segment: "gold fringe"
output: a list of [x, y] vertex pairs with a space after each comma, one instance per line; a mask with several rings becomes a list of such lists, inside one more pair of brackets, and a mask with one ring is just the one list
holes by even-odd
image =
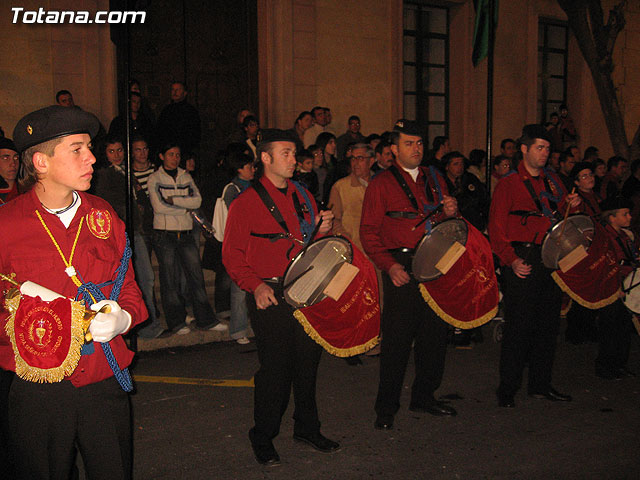
[[15, 373], [24, 380], [36, 383], [56, 383], [62, 381], [66, 376], [70, 376], [75, 370], [81, 357], [81, 349], [84, 342], [84, 335], [82, 325], [82, 321], [84, 317], [84, 307], [81, 302], [70, 301], [71, 305], [71, 340], [68, 353], [60, 366], [48, 369], [43, 369], [31, 366], [21, 357], [16, 343], [14, 323], [21, 298], [21, 294], [14, 297], [6, 300], [5, 304], [10, 314], [5, 325], [5, 330], [11, 341], [14, 353], [14, 357], [16, 366]]
[[465, 322], [458, 320], [444, 312], [429, 293], [425, 286], [420, 283], [419, 287], [424, 300], [425, 300], [438, 316], [446, 322], [455, 327], [463, 329], [470, 329], [482, 326], [483, 325], [491, 320], [497, 315], [499, 307], [498, 304], [488, 312], [480, 317], [471, 321]]
[[612, 304], [620, 298], [620, 288], [612, 295], [609, 297], [596, 302], [590, 302], [585, 300], [572, 290], [563, 280], [555, 270], [551, 275], [554, 280], [563, 291], [579, 304], [586, 308], [595, 310]]
[[321, 337], [309, 322], [304, 314], [297, 308], [293, 313], [294, 316], [303, 327], [306, 333], [317, 343], [321, 346], [329, 353], [338, 357], [348, 357], [364, 353], [375, 347], [380, 342], [379, 335], [373, 338], [362, 345], [352, 347], [345, 349], [334, 347]]

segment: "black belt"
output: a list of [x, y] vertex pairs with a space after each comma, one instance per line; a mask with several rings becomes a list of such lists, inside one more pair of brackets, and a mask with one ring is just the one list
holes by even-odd
[[394, 254], [413, 254], [416, 250], [411, 248], [405, 247], [399, 247], [401, 248], [390, 249], [387, 251], [393, 255]]
[[264, 278], [262, 279], [265, 283], [269, 283], [278, 284], [282, 282], [282, 277], [272, 277], [268, 278]]
[[251, 232], [250, 235], [255, 237], [269, 239], [271, 242], [275, 242], [276, 240], [289, 238], [292, 236], [288, 233], [259, 233]]
[[182, 234], [192, 233], [192, 230], [178, 230], [180, 231], [174, 230], [166, 230], [154, 229], [154, 231], [160, 233], [164, 233], [173, 234], [179, 237]]
[[519, 216], [523, 219], [521, 219], [521, 223], [523, 226], [527, 224], [528, 218], [531, 216], [541, 217], [545, 216], [541, 213], [537, 211], [515, 210], [517, 211], [511, 211], [510, 210], [509, 215]]
[[391, 218], [396, 218], [415, 219], [419, 217], [419, 214], [415, 212], [397, 211], [389, 211], [385, 213], [385, 215], [390, 217]]
[[514, 247], [536, 248], [541, 248], [542, 245], [531, 242], [526, 242], [512, 241], [511, 244]]

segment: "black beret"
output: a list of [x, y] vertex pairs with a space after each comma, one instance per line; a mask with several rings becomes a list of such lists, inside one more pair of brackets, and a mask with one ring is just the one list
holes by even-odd
[[626, 208], [630, 210], [633, 209], [633, 202], [627, 199], [620, 195], [608, 197], [602, 201], [600, 205], [602, 212], [608, 212]]
[[399, 119], [395, 124], [393, 128], [394, 131], [408, 135], [415, 136], [424, 137], [424, 130], [421, 125], [414, 121], [403, 119]]
[[589, 169], [593, 174], [594, 170], [594, 167], [592, 163], [588, 162], [579, 162], [577, 163], [576, 163], [572, 170], [570, 174], [570, 178], [574, 179], [572, 180], [577, 180], [577, 178], [580, 172], [586, 169]]
[[277, 129], [265, 129], [261, 130], [257, 139], [257, 148], [263, 148], [268, 144], [281, 141], [288, 142], [296, 143], [296, 140], [292, 133], [293, 132]]
[[17, 124], [12, 135], [20, 153], [31, 147], [55, 138], [76, 134], [87, 133], [93, 138], [98, 132], [100, 123], [94, 115], [79, 108], [54, 105], [30, 113], [23, 117]]
[[536, 139], [536, 138], [545, 140], [551, 143], [551, 138], [547, 129], [543, 126], [539, 124], [528, 124], [523, 127], [522, 131], [521, 142], [523, 137], [527, 137], [531, 139]]
[[8, 138], [4, 137], [0, 137], [0, 149], [7, 149], [12, 150], [16, 152], [20, 152], [19, 151], [12, 140]]

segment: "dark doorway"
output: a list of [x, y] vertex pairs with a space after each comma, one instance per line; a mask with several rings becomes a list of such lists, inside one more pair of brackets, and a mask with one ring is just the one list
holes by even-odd
[[[188, 101], [198, 109], [202, 124], [202, 138], [200, 146], [200, 157], [205, 163], [214, 157], [216, 151], [226, 146], [226, 140], [235, 127], [236, 113], [242, 108], [250, 108], [256, 113], [258, 102], [257, 29], [257, 0], [214, 0], [206, 2], [194, 0], [149, 0], [141, 2], [147, 12], [145, 24], [130, 25], [130, 76], [141, 82], [142, 92], [157, 117], [170, 100], [170, 85], [172, 81], [186, 81], [189, 90]], [[121, 66], [118, 72], [119, 80], [118, 85], [122, 86], [125, 73]]]

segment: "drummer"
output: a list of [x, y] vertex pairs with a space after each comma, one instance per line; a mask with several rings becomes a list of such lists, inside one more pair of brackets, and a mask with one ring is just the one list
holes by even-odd
[[251, 322], [256, 338], [260, 368], [255, 375], [254, 412], [255, 425], [248, 433], [256, 459], [262, 465], [277, 465], [281, 460], [271, 441], [278, 435], [282, 416], [286, 410], [293, 385], [295, 407], [294, 414], [294, 439], [307, 443], [321, 452], [330, 453], [339, 450], [339, 444], [321, 435], [316, 402], [316, 376], [322, 348], [308, 336], [293, 315], [292, 308], [283, 300], [281, 280], [290, 261], [311, 238], [315, 224], [322, 219], [318, 234], [327, 234], [332, 228], [333, 214], [329, 211], [318, 212], [313, 196], [301, 185], [291, 181], [296, 165], [295, 139], [286, 132], [279, 130], [266, 130], [257, 145], [258, 164], [253, 187], [247, 189], [230, 205], [222, 253], [225, 267], [234, 282], [249, 294], [247, 300]]
[[595, 184], [595, 174], [593, 164], [589, 162], [579, 162], [574, 167], [570, 175], [577, 189], [576, 191], [582, 200], [581, 211], [590, 216], [596, 221], [600, 219], [601, 210], [600, 205], [602, 200], [599, 194], [594, 190]]
[[[457, 201], [448, 194], [445, 180], [434, 167], [420, 167], [424, 150], [422, 127], [412, 121], [398, 120], [391, 135], [392, 151], [396, 159], [389, 168], [374, 178], [365, 193], [360, 231], [361, 239], [365, 252], [383, 273], [384, 309], [382, 319], [382, 341], [380, 363], [380, 379], [375, 409], [377, 416], [374, 426], [378, 429], [388, 430], [393, 428], [394, 417], [399, 408], [404, 376], [413, 343], [416, 371], [409, 407], [411, 411], [436, 415], [455, 415], [456, 411], [451, 406], [436, 400], [434, 395], [441, 383], [445, 361], [448, 325], [440, 319], [422, 298], [418, 284], [408, 271], [413, 251], [427, 229], [437, 222], [457, 215]], [[423, 221], [430, 211], [434, 214], [427, 220]]]
[[[615, 380], [624, 377], [632, 377], [636, 375], [627, 368], [632, 330], [631, 314], [620, 300], [609, 306], [608, 315], [600, 315], [600, 325], [599, 350], [595, 365], [596, 375], [602, 378]], [[629, 229], [631, 218], [630, 212], [633, 206], [631, 202], [620, 196], [606, 198], [601, 205], [602, 211], [602, 221], [608, 234], [612, 240], [612, 244], [616, 259], [619, 263], [621, 280], [640, 266], [640, 257], [639, 244]], [[640, 281], [640, 271], [634, 282]]]
[[556, 338], [560, 319], [561, 291], [551, 277], [551, 270], [544, 267], [541, 258], [541, 245], [547, 231], [566, 210], [568, 203], [573, 210], [581, 203], [577, 193], [568, 195], [556, 174], [544, 168], [550, 153], [550, 139], [547, 131], [543, 126], [532, 124], [523, 127], [519, 148], [523, 158], [516, 171], [505, 176], [497, 184], [491, 204], [489, 223], [489, 235], [493, 251], [498, 257], [503, 268], [503, 290], [505, 305], [505, 323], [500, 362], [500, 383], [497, 393], [499, 406], [504, 407], [515, 407], [514, 397], [521, 385], [524, 367], [529, 363], [528, 392], [532, 397], [554, 401], [571, 401], [571, 396], [560, 393], [552, 387], [551, 380]]
[[[588, 162], [580, 162], [575, 165], [570, 174], [570, 178], [574, 183], [576, 190], [582, 201], [579, 209], [584, 213], [592, 218], [594, 222], [599, 221], [601, 212], [600, 205], [601, 197], [594, 191], [595, 179], [593, 165]], [[598, 310], [589, 309], [574, 301], [566, 315], [567, 325], [565, 336], [565, 341], [575, 344], [579, 344], [589, 341], [597, 341], [597, 320]]]

